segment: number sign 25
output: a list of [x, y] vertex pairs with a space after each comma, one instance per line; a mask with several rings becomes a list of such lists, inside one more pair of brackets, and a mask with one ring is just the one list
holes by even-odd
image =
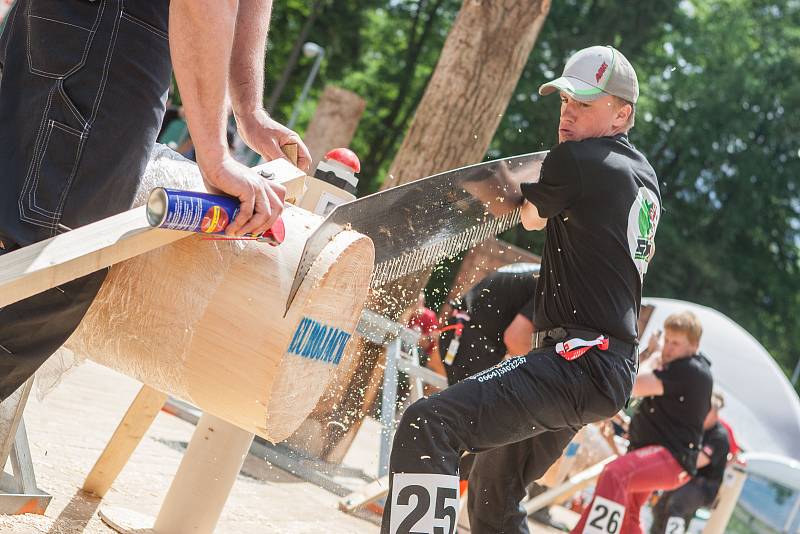
[[596, 495], [595, 497], [582, 534], [616, 534], [620, 533], [625, 511], [624, 506], [620, 504]]
[[390, 534], [454, 534], [457, 523], [459, 480], [457, 476], [437, 474], [419, 474], [399, 473], [394, 475], [390, 506], [391, 506]]

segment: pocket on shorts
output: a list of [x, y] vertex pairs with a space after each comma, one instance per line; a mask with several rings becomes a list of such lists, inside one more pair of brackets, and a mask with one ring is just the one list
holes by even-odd
[[84, 137], [80, 131], [54, 120], [48, 120], [35, 147], [33, 164], [25, 181], [20, 200], [21, 220], [56, 230], [59, 222], [64, 202], [76, 172]]
[[158, 20], [168, 17], [167, 11], [161, 9], [157, 2], [149, 6], [141, 3], [133, 4], [129, 2], [123, 2], [121, 14], [121, 18], [123, 22], [130, 24], [142, 31], [147, 32], [156, 37], [168, 42], [168, 30], [166, 26], [166, 20]]
[[79, 70], [84, 64], [104, 6], [104, 0], [30, 0], [25, 14], [27, 25], [28, 38], [26, 43], [29, 71], [33, 74], [51, 78], [63, 78]]

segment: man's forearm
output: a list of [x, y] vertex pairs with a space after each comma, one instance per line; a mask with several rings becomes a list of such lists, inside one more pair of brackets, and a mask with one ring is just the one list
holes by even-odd
[[631, 396], [634, 397], [660, 396], [664, 394], [664, 389], [663, 384], [660, 379], [651, 372], [644, 372], [640, 369], [632, 388]]
[[264, 78], [266, 43], [272, 7], [272, 0], [240, 0], [236, 24], [230, 67], [230, 92], [234, 113], [238, 115], [249, 114], [263, 107]]
[[236, 21], [237, 0], [172, 0], [170, 6], [170, 47], [174, 71], [182, 99], [191, 136], [196, 148], [197, 160], [202, 169], [209, 169], [218, 165], [228, 154], [226, 131], [227, 112], [226, 97], [230, 59]]
[[536, 206], [525, 199], [521, 208], [521, 221], [525, 229], [529, 231], [541, 230], [547, 225], [547, 219], [541, 217]]

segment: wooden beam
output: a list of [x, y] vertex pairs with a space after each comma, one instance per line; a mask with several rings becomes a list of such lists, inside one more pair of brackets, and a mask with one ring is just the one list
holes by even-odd
[[617, 458], [615, 454], [571, 477], [560, 485], [550, 489], [522, 504], [528, 515], [532, 514], [539, 510], [570, 496], [595, 482], [601, 474], [605, 466]]
[[[148, 223], [142, 206], [28, 246], [7, 254], [0, 256], [0, 308], [117, 263], [184, 238], [191, 233], [151, 228]], [[257, 168], [274, 173], [276, 181], [287, 187], [287, 199], [301, 197], [304, 189], [305, 174], [284, 159], [278, 159]]]
[[83, 491], [100, 497], [104, 497], [149, 428], [166, 401], [167, 395], [146, 385], [143, 385], [113, 434], [85, 481], [83, 487]]

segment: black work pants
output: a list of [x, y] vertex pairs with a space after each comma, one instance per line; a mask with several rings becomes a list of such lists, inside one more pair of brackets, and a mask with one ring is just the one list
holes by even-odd
[[663, 493], [653, 509], [653, 523], [649, 534], [674, 534], [688, 531], [689, 524], [698, 509], [704, 506], [710, 506], [716, 497], [718, 485], [711, 485], [704, 477], [696, 477], [677, 489]]
[[[462, 450], [479, 453], [469, 479], [477, 482], [471, 487], [470, 520], [473, 534], [527, 532], [525, 516], [519, 507], [527, 483], [544, 473], [557, 457], [574, 433], [586, 424], [606, 419], [619, 411], [626, 404], [635, 376], [635, 346], [612, 340], [608, 351], [593, 349], [571, 363], [557, 355], [553, 347], [547, 347], [503, 362], [428, 398], [419, 400], [407, 409], [398, 425], [390, 460], [390, 490], [382, 525], [382, 533], [440, 532], [453, 533], [458, 486], [458, 465]], [[514, 462], [526, 447], [531, 448], [530, 463], [521, 470]], [[497, 481], [487, 476], [493, 465], [506, 470], [508, 480]]]
[[[167, 29], [169, 0], [18, 0], [10, 14], [0, 42], [2, 73], [0, 80], [0, 239], [8, 249], [25, 246], [129, 209], [160, 126], [171, 75]], [[0, 401], [12, 393], [67, 339], [82, 318], [106, 275], [104, 270], [0, 309]]]

